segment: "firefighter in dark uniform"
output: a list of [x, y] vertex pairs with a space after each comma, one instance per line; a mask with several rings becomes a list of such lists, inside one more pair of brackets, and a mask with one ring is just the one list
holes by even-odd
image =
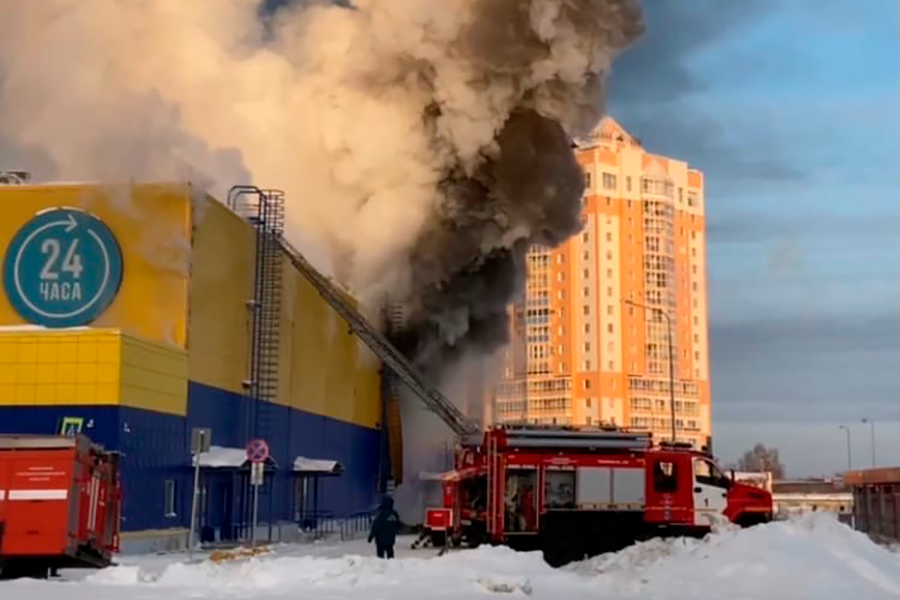
[[398, 513], [393, 508], [393, 498], [385, 497], [377, 513], [368, 538], [370, 544], [374, 539], [376, 546], [377, 558], [394, 559], [394, 546], [396, 538], [400, 525], [400, 521]]

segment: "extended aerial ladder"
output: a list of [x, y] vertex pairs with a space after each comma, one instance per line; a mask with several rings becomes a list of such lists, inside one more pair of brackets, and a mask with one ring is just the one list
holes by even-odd
[[473, 421], [467, 418], [453, 403], [437, 389], [427, 384], [402, 353], [362, 315], [332, 283], [315, 269], [298, 250], [284, 239], [282, 244], [291, 262], [304, 276], [329, 305], [348, 323], [351, 330], [382, 362], [386, 364], [409, 389], [457, 435], [463, 437], [479, 433], [479, 426]]
[[[364, 317], [343, 292], [313, 267], [300, 252], [294, 247], [277, 231], [271, 231], [267, 234], [273, 236], [284, 251], [290, 261], [310, 283], [321, 297], [348, 323], [350, 329], [408, 388], [460, 438], [479, 434], [480, 429], [477, 423], [467, 417], [445, 396], [437, 389], [427, 384], [405, 356], [375, 327]], [[257, 196], [262, 203], [274, 197], [280, 197], [283, 193], [276, 190], [263, 190], [253, 186], [235, 186], [229, 195], [229, 204], [237, 211], [239, 197], [248, 194]]]

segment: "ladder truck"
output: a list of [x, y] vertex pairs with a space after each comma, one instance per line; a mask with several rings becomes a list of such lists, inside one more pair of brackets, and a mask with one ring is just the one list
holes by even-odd
[[455, 468], [442, 476], [443, 507], [426, 510], [426, 523], [435, 546], [445, 543], [477, 545], [486, 542], [530, 550], [542, 550], [548, 563], [557, 566], [600, 553], [620, 549], [636, 541], [659, 536], [703, 536], [719, 523], [730, 522], [747, 527], [772, 519], [772, 497], [769, 492], [736, 481], [723, 473], [709, 454], [695, 450], [690, 444], [653, 444], [649, 434], [591, 428], [549, 428], [520, 426], [489, 428], [480, 442], [461, 445], [455, 457]]
[[[438, 546], [443, 539], [459, 545], [464, 541], [473, 546], [485, 542], [542, 550], [550, 564], [561, 564], [659, 534], [703, 535], [721, 518], [746, 526], [772, 519], [772, 495], [724, 476], [710, 456], [683, 445], [652, 445], [650, 436], [617, 430], [558, 428], [490, 428], [484, 432], [477, 422], [469, 418], [437, 389], [427, 383], [401, 352], [360, 313], [345, 294], [317, 270], [281, 235], [276, 241], [293, 264], [321, 296], [348, 324], [350, 329], [456, 436], [455, 469], [441, 476], [443, 507], [426, 510], [426, 525]], [[235, 191], [256, 194], [264, 201], [273, 192], [243, 185]]]

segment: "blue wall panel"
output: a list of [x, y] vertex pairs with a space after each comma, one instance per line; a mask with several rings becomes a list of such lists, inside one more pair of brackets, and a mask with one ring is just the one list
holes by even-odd
[[[376, 485], [380, 444], [380, 431], [273, 404], [265, 404], [264, 410], [269, 411], [265, 419], [271, 453], [278, 467], [274, 474], [274, 480], [264, 488], [260, 503], [260, 520], [269, 520], [270, 510], [276, 520], [291, 519], [293, 510], [294, 475], [292, 469], [294, 459], [299, 456], [341, 461], [345, 472], [339, 477], [323, 478], [320, 484], [320, 509], [343, 515], [369, 510], [376, 504]], [[192, 382], [189, 384], [188, 431], [193, 427], [212, 427], [212, 444], [228, 447], [244, 447], [248, 440], [244, 422], [250, 400], [243, 396]]]
[[[242, 449], [247, 443], [244, 420], [251, 403], [246, 397], [190, 382], [187, 418], [129, 407], [109, 406], [0, 406], [0, 433], [57, 434], [63, 417], [83, 417], [84, 433], [108, 449], [120, 451], [123, 494], [123, 532], [188, 526], [191, 504], [192, 471], [190, 461], [190, 433], [192, 427], [210, 427], [213, 431], [212, 444]], [[380, 433], [376, 430], [267, 403], [266, 433], [277, 467], [268, 479], [260, 497], [260, 521], [293, 519], [295, 475], [291, 469], [297, 456], [341, 461], [345, 472], [339, 476], [322, 478], [319, 485], [319, 510], [344, 515], [371, 509], [375, 506], [380, 440]], [[175, 480], [178, 491], [175, 516], [165, 516], [165, 480]], [[241, 521], [240, 498], [234, 498], [234, 521]], [[240, 496], [239, 485], [233, 492]]]

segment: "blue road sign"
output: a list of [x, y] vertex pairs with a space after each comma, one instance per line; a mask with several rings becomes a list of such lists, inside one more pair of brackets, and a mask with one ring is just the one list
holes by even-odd
[[95, 216], [77, 208], [56, 208], [40, 212], [18, 230], [6, 250], [3, 279], [7, 297], [14, 308], [25, 320], [38, 325], [55, 328], [81, 326], [90, 323], [103, 313], [116, 296], [122, 280], [123, 264], [121, 250], [115, 237], [108, 227]]

